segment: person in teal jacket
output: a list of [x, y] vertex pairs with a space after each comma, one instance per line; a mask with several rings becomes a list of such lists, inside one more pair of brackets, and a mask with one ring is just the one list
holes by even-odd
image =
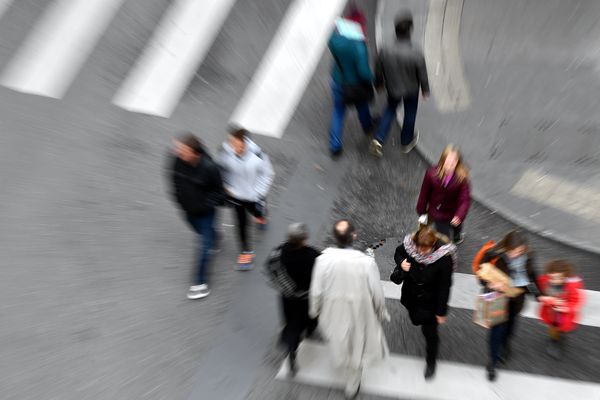
[[[336, 29], [329, 40], [328, 46], [334, 60], [331, 76], [331, 85], [333, 100], [333, 109], [330, 130], [330, 150], [332, 155], [337, 156], [342, 153], [342, 139], [344, 119], [347, 105], [343, 99], [343, 85], [356, 85], [362, 83], [373, 83], [374, 77], [369, 62], [368, 52], [364, 37], [359, 27], [357, 32], [346, 33], [338, 21]], [[360, 122], [365, 134], [369, 134], [374, 127], [374, 121], [369, 110], [369, 99], [354, 104], [357, 111]], [[353, 24], [350, 20], [341, 19], [342, 24], [346, 23]]]

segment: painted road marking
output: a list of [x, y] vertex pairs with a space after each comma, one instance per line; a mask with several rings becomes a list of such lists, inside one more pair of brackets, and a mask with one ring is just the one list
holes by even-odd
[[[449, 305], [454, 308], [474, 310], [476, 296], [481, 292], [481, 287], [472, 274], [454, 273]], [[600, 291], [584, 290], [585, 302], [583, 307], [579, 324], [589, 326], [600, 327]], [[401, 295], [401, 286], [397, 285], [390, 281], [381, 281], [384, 291], [385, 298], [399, 300]], [[537, 319], [539, 314], [539, 304], [528, 299], [521, 314], [524, 317]]]
[[[463, 400], [467, 399], [488, 400], [554, 400], [575, 399], [600, 400], [600, 384], [558, 378], [517, 372], [503, 369], [494, 383], [486, 381], [484, 367], [480, 366], [443, 361], [438, 361], [435, 379], [431, 381], [425, 381], [423, 374], [425, 361], [421, 358], [392, 354], [388, 359], [368, 367], [364, 370], [361, 385], [361, 393], [394, 398], [401, 398], [439, 400]], [[294, 381], [305, 384], [343, 389], [345, 380], [343, 374], [331, 366], [328, 347], [305, 339], [299, 347], [297, 358], [299, 369]], [[288, 364], [285, 360], [277, 375], [277, 379], [288, 379]]]
[[126, 110], [165, 117], [170, 117], [196, 72], [198, 67], [205, 57], [236, 0], [177, 0], [169, 9], [163, 18], [149, 43], [127, 77], [112, 102]]
[[273, 137], [281, 137], [324, 51], [336, 17], [340, 15], [347, 0], [295, 0], [288, 10], [280, 27], [242, 99], [231, 117], [231, 123], [245, 128], [252, 132]]
[[62, 98], [70, 86], [76, 75], [121, 6], [124, 0], [56, 0], [45, 12], [41, 19], [28, 36], [24, 44], [6, 68], [0, 80], [3, 85], [18, 91], [55, 98]]

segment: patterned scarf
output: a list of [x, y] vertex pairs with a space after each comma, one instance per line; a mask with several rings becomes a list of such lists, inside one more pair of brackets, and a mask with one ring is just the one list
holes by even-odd
[[458, 264], [457, 257], [457, 249], [455, 245], [451, 243], [443, 245], [436, 250], [426, 255], [423, 255], [418, 252], [417, 247], [412, 238], [414, 235], [407, 235], [404, 239], [403, 244], [408, 255], [419, 263], [427, 265], [434, 263], [446, 255], [450, 254], [452, 259], [453, 269], [456, 272]]

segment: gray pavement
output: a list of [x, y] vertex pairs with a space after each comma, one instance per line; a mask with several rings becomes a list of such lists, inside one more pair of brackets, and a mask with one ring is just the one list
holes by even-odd
[[[439, 60], [440, 64], [432, 62], [428, 67], [434, 88], [433, 96], [436, 101], [422, 105], [417, 122], [422, 134], [418, 150], [433, 163], [447, 143], [459, 144], [472, 171], [474, 196], [488, 207], [516, 223], [542, 235], [580, 248], [600, 252], [600, 136], [597, 128], [599, 121], [592, 99], [599, 88], [597, 47], [587, 39], [600, 33], [597, 26], [598, 2], [585, 0], [567, 3], [530, 0], [476, 1], [439, 1], [446, 10], [459, 7], [458, 19], [449, 11], [447, 20], [432, 18], [426, 2], [381, 0], [384, 8], [382, 22], [384, 32], [391, 32], [393, 17], [399, 8], [406, 7], [413, 9], [417, 19], [415, 39], [425, 44], [429, 60]], [[431, 47], [427, 34], [438, 34], [438, 40], [449, 46], [442, 49]], [[469, 103], [467, 107], [451, 109], [452, 96], [464, 96], [465, 91], [471, 100], [454, 99], [457, 104]], [[446, 38], [459, 31], [458, 46], [452, 49], [452, 41]], [[465, 66], [456, 72], [455, 63]], [[384, 35], [384, 41], [390, 40], [390, 35]]]

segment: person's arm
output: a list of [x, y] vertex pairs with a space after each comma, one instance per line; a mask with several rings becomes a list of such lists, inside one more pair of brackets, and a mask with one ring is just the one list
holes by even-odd
[[378, 318], [381, 322], [391, 320], [385, 304], [385, 298], [382, 287], [380, 279], [380, 275], [378, 267], [374, 259], [373, 259], [368, 268], [368, 272], [367, 277], [369, 287], [372, 299], [374, 310]]
[[438, 279], [438, 294], [436, 308], [436, 316], [442, 317], [446, 316], [448, 309], [448, 302], [450, 293], [450, 289], [452, 285], [452, 272], [453, 274], [451, 255], [446, 255], [440, 259], [441, 264]]
[[422, 184], [419, 196], [418, 198], [416, 210], [419, 215], [426, 214], [428, 210], [428, 204], [431, 196], [432, 188], [432, 184], [429, 171], [426, 171]]
[[466, 217], [471, 204], [470, 187], [469, 181], [466, 178], [460, 185], [458, 208], [454, 216], [459, 218], [461, 223], [465, 220]]
[[395, 252], [394, 258], [396, 266], [389, 279], [396, 284], [399, 285], [401, 284], [406, 276], [406, 274], [401, 267], [402, 262], [407, 259], [407, 254], [404, 248], [404, 245], [398, 246]]
[[275, 174], [268, 156], [265, 154], [263, 152], [261, 157], [262, 161], [258, 171], [257, 178], [255, 185], [255, 190], [260, 198], [265, 198], [268, 193], [273, 181]]
[[417, 74], [421, 88], [422, 93], [424, 97], [428, 97], [430, 94], [430, 90], [428, 77], [426, 65], [424, 56], [421, 54], [419, 54], [417, 62]]
[[374, 82], [374, 77], [369, 64], [368, 51], [365, 42], [357, 44], [358, 59], [357, 62], [357, 70], [359, 77], [362, 82]]
[[383, 52], [380, 52], [377, 57], [376, 59], [375, 68], [375, 84], [374, 84], [377, 89], [379, 89], [383, 88], [385, 80], [384, 70], [383, 63]]
[[535, 257], [533, 252], [529, 252], [527, 255], [526, 270], [530, 284], [528, 285], [528, 289], [530, 293], [534, 295], [537, 299], [542, 293], [542, 292], [539, 286], [538, 278], [537, 273], [534, 266]]

